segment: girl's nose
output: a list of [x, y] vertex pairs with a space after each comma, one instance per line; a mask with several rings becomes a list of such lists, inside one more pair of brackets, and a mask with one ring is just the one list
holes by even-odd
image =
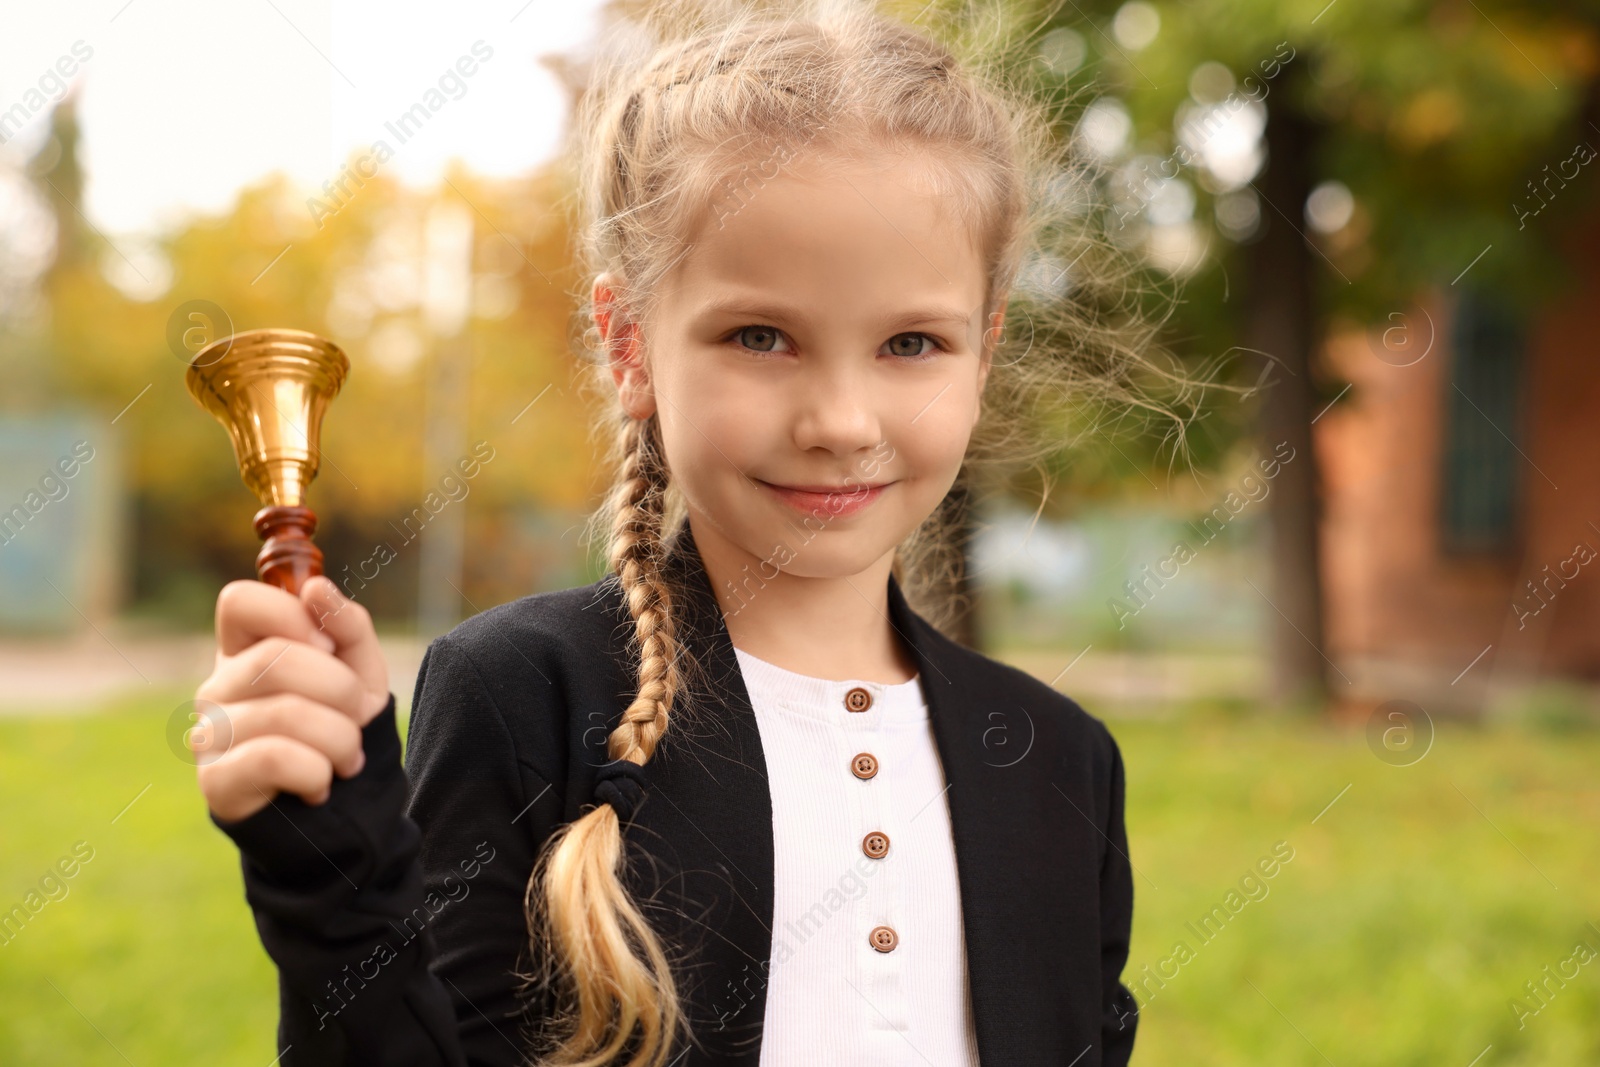
[[877, 445], [882, 439], [882, 425], [876, 407], [877, 398], [872, 395], [872, 383], [867, 375], [841, 368], [820, 371], [795, 384], [799, 394], [795, 397], [797, 414], [793, 432], [796, 446], [804, 452], [819, 447], [840, 455], [848, 455]]

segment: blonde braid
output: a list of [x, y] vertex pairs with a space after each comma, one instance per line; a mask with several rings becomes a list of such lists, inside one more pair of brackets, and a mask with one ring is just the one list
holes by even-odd
[[609, 739], [608, 750], [611, 759], [627, 758], [641, 765], [649, 759], [666, 729], [672, 701], [678, 689], [677, 648], [670, 590], [661, 574], [662, 540], [667, 479], [661, 451], [658, 420], [654, 416], [647, 420], [626, 419], [621, 429], [620, 451], [624, 457], [616, 486], [610, 566], [617, 576], [635, 624], [634, 638], [639, 653], [638, 694]]
[[[626, 1067], [661, 1067], [683, 1018], [670, 962], [662, 945], [619, 881], [623, 840], [619, 816], [611, 804], [603, 803], [552, 835], [552, 843], [530, 880], [527, 903], [531, 929], [541, 930], [547, 967], [559, 967], [567, 1006], [553, 1021], [557, 1044], [540, 1062], [555, 1067], [600, 1067], [611, 1064], [637, 1030], [638, 1040], [625, 1061]], [[638, 693], [608, 738], [608, 756], [642, 765], [649, 760], [667, 727], [671, 705], [679, 683], [671, 595], [661, 571], [663, 509], [666, 481], [655, 418], [643, 421], [628, 418], [621, 427], [618, 444], [623, 459], [610, 504], [614, 516], [611, 564], [635, 624], [633, 642], [639, 653]]]

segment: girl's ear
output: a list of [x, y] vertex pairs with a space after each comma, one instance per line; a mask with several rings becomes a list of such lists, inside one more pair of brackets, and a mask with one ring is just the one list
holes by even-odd
[[982, 350], [980, 354], [979, 391], [981, 395], [993, 362], [994, 348], [1005, 341], [1004, 330], [1005, 313], [1008, 297], [1001, 299], [994, 311], [990, 313], [988, 328], [984, 331]]
[[995, 309], [988, 315], [988, 324], [982, 334], [978, 353], [980, 361], [978, 380], [977, 401], [975, 405], [972, 426], [977, 426], [982, 417], [982, 396], [993, 361], [995, 347], [1004, 342], [1004, 317], [1008, 297], [1002, 297]]
[[608, 363], [624, 410], [632, 417], [638, 419], [648, 418], [655, 410], [653, 391], [644, 359], [644, 347], [639, 325], [628, 318], [617, 297], [619, 278], [611, 272], [603, 272], [595, 278], [592, 291], [593, 316], [608, 358]]

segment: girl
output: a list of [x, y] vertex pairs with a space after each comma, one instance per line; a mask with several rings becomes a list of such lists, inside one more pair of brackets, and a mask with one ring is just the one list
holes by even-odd
[[662, 45], [643, 62], [621, 61], [586, 93], [580, 122], [593, 340], [607, 395], [616, 484], [600, 513], [611, 573], [588, 587], [529, 596], [478, 614], [429, 645], [416, 684], [404, 770], [388, 678], [367, 611], [320, 577], [295, 597], [255, 581], [231, 582], [218, 597], [218, 665], [196, 695], [218, 705], [230, 744], [198, 772], [214, 821], [242, 850], [246, 894], [281, 981], [281, 1064], [763, 1064], [1125, 1064], [1134, 1041], [1135, 1002], [1121, 982], [1133, 907], [1120, 752], [1105, 726], [1048, 685], [959, 645], [940, 630], [954, 611], [962, 504], [988, 464], [1037, 457], [1059, 446], [1038, 430], [1043, 401], [1123, 389], [1144, 364], [1113, 325], [1091, 275], [1074, 275], [1074, 298], [1037, 301], [1053, 320], [1008, 343], [1001, 327], [1024, 254], [1084, 239], [1040, 112], [1010, 99], [940, 45], [911, 29], [853, 9], [808, 19], [745, 16]]

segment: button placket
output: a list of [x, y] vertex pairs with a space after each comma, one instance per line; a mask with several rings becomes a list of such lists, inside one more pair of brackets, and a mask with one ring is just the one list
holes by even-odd
[[861, 820], [854, 829], [853, 853], [858, 870], [871, 872], [864, 877], [867, 889], [854, 911], [864, 974], [862, 989], [874, 1008], [867, 1015], [867, 1026], [876, 1032], [902, 1029], [909, 1024], [909, 1007], [906, 1003], [905, 952], [900, 945], [901, 891], [899, 867], [891, 848], [892, 827], [886, 825], [893, 811], [893, 756], [885, 750], [889, 732], [884, 725], [884, 707], [877, 693], [863, 686], [851, 686], [842, 696], [844, 728], [855, 749], [849, 767], [854, 776]]
[[[775, 801], [788, 771], [783, 809], [774, 808], [775, 835], [807, 833], [806, 844], [821, 843], [828, 857], [822, 864], [799, 868], [791, 860], [806, 850], [790, 849], [791, 865], [785, 870], [779, 855], [777, 912], [797, 925], [785, 927], [784, 938], [795, 953], [826, 948], [838, 976], [856, 985], [848, 996], [817, 995], [841, 1014], [840, 1025], [856, 1031], [848, 1047], [865, 1055], [862, 1061], [908, 1067], [918, 1061], [905, 1038], [925, 976], [911, 967], [927, 968], [929, 939], [906, 909], [911, 897], [925, 835], [912, 833], [923, 821], [909, 822], [915, 807], [910, 795], [923, 793], [920, 748], [907, 746], [901, 727], [914, 716], [917, 691], [893, 683], [801, 677], [741, 652], [739, 657], [762, 733], [771, 753], [805, 753], [805, 764], [774, 759], [770, 768]], [[799, 922], [819, 900], [842, 904], [826, 923], [825, 941], [811, 939], [812, 927]], [[894, 840], [886, 855], [875, 859], [860, 851], [863, 839], [875, 830]], [[802, 773], [808, 787], [815, 768], [826, 770], [821, 797], [799, 790]], [[773, 967], [772, 989], [801, 970]], [[852, 689], [864, 690], [852, 702], [862, 710], [853, 712], [846, 703]], [[878, 946], [869, 939], [877, 927], [883, 927]], [[825, 769], [814, 761], [826, 752]]]
[[[860, 837], [878, 817], [875, 807], [877, 800], [870, 788], [878, 782], [861, 780], [854, 772], [856, 758], [874, 747], [872, 723], [878, 716], [871, 710], [852, 712], [850, 694], [859, 686], [846, 685], [836, 688], [829, 698], [831, 733], [835, 739], [841, 791], [848, 797], [849, 821], [840, 827], [838, 855], [850, 871], [861, 880], [862, 889], [850, 899], [838, 920], [849, 924], [851, 938], [864, 946], [867, 932], [879, 922], [881, 890], [878, 883], [883, 868], [866, 868], [869, 861], [859, 851]], [[877, 980], [869, 961], [857, 951], [850, 954], [848, 980], [856, 985], [869, 999], [879, 996], [872, 984]], [[859, 1010], [855, 1017], [856, 1025], [871, 1028], [875, 1012], [857, 997]], [[878, 954], [867, 947], [866, 956]], [[857, 697], [856, 704], [871, 704]]]

